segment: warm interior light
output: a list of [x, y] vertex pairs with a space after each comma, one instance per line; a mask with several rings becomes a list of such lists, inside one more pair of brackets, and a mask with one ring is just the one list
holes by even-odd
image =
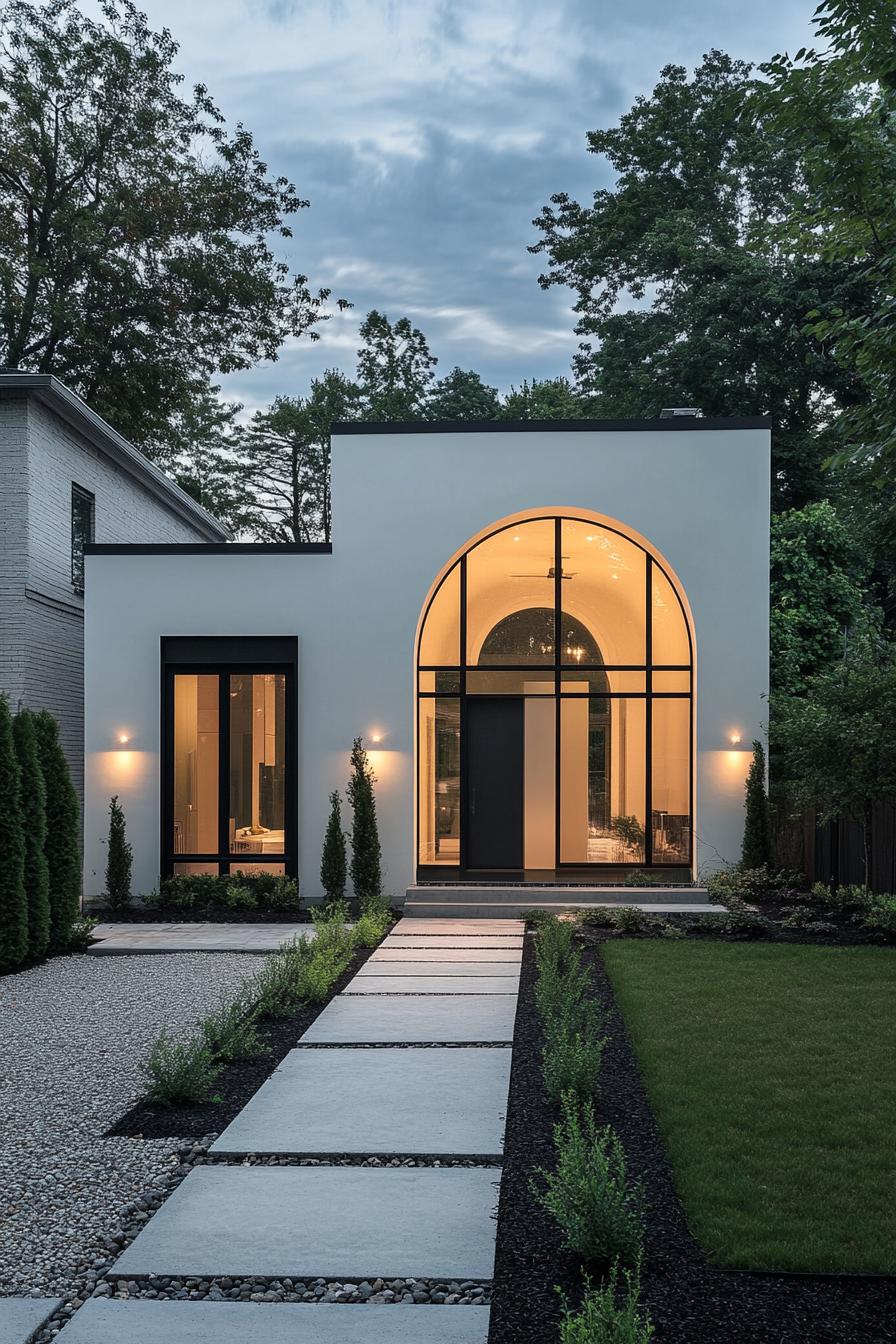
[[120, 733], [118, 736], [118, 740], [119, 744], [123, 745], [127, 744], [130, 740], [128, 734], [124, 733]]
[[381, 743], [383, 735], [379, 732], [372, 732], [371, 735], [371, 741], [376, 744]]
[[742, 737], [740, 733], [736, 732], [732, 732], [730, 735], [730, 741], [732, 745], [737, 745], [741, 743]]

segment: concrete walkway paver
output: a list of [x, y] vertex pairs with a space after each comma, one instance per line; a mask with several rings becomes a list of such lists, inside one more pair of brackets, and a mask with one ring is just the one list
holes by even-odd
[[436, 984], [447, 979], [477, 977], [497, 977], [513, 979], [512, 992], [516, 992], [521, 966], [520, 959], [514, 958], [504, 961], [453, 961], [441, 960], [437, 962], [397, 960], [393, 958], [386, 960], [375, 960], [371, 958], [360, 968], [350, 987], [354, 988], [357, 983], [367, 978], [385, 976], [392, 978], [427, 976], [432, 983]]
[[438, 1050], [293, 1050], [211, 1147], [213, 1153], [315, 1155], [334, 1154], [462, 1156], [496, 1157], [501, 1155], [512, 1052], [507, 1048]]
[[[368, 964], [384, 961], [411, 961], [428, 963], [466, 961], [521, 962], [522, 954], [522, 947], [512, 948], [503, 948], [472, 946], [461, 948], [453, 947], [425, 947], [407, 946], [394, 943], [387, 946], [381, 945], [374, 952], [369, 960]], [[403, 945], [408, 940], [402, 940]]]
[[33, 1337], [49, 1317], [62, 1303], [62, 1298], [32, 1298], [0, 1297], [0, 1344], [29, 1344]]
[[461, 1043], [479, 1042], [504, 1044], [512, 1041], [517, 1000], [515, 992], [502, 995], [463, 996], [435, 995], [411, 997], [395, 996], [351, 996], [343, 994], [332, 1000], [302, 1037], [302, 1045]]
[[444, 1277], [461, 1280], [489, 1280], [493, 1272], [499, 1168], [405, 1168], [241, 1166], [195, 1166], [113, 1265], [110, 1276], [115, 1279], [132, 1275], [324, 1278]]
[[195, 923], [159, 923], [111, 923], [97, 925], [93, 938], [100, 939], [87, 950], [93, 956], [182, 952], [187, 951], [273, 953], [285, 942], [297, 937], [314, 938], [316, 929], [312, 923]]
[[483, 936], [460, 934], [448, 936], [426, 935], [419, 936], [391, 934], [385, 938], [380, 946], [385, 949], [394, 948], [430, 949], [437, 950], [445, 948], [476, 948], [511, 949], [522, 950], [524, 935], [506, 935], [502, 934]]
[[317, 1304], [258, 1304], [139, 1300], [120, 1301], [96, 1298], [87, 1303], [58, 1337], [62, 1344], [487, 1344], [490, 1311], [487, 1307], [418, 1305], [411, 1309], [404, 1306]]
[[417, 995], [446, 994], [464, 995], [479, 994], [515, 994], [518, 989], [518, 977], [430, 977], [421, 969], [421, 974], [416, 977], [369, 976], [356, 978], [342, 993], [347, 997], [378, 994], [394, 994]]
[[525, 921], [510, 919], [491, 919], [486, 921], [473, 919], [437, 919], [402, 917], [391, 929], [390, 936], [406, 936], [417, 937], [433, 935], [440, 938], [458, 934], [470, 936], [487, 937], [498, 935], [523, 935], [525, 931]]

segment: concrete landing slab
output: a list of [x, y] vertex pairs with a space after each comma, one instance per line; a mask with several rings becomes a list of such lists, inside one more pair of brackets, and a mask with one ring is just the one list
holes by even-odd
[[[213, 1165], [193, 1168], [109, 1271], [113, 1279], [132, 1275], [320, 1277], [328, 1278], [419, 1277], [490, 1280], [493, 1270], [499, 1168], [236, 1167]], [[314, 1305], [312, 1310], [327, 1311], [327, 1305]]]
[[314, 938], [315, 930], [311, 923], [280, 923], [276, 924], [172, 923], [159, 922], [140, 924], [98, 924], [93, 936], [101, 941], [94, 942], [87, 951], [94, 956], [207, 951], [212, 952], [245, 952], [267, 954], [277, 951], [282, 944], [296, 937]]
[[515, 949], [523, 947], [524, 933], [518, 935], [490, 935], [486, 937], [462, 934], [448, 936], [430, 935], [415, 936], [389, 934], [380, 945], [386, 948], [399, 946], [417, 949], [422, 948], [496, 948]]
[[[380, 994], [408, 994], [415, 995], [448, 994], [466, 995], [473, 994], [515, 994], [518, 989], [518, 977], [489, 977], [485, 976], [451, 977], [431, 977], [425, 973], [414, 977], [385, 975], [381, 976], [371, 975], [354, 979], [342, 994], [350, 996]], [[422, 971], [426, 968], [424, 964], [418, 968]]]
[[520, 963], [522, 955], [522, 948], [502, 948], [471, 946], [462, 948], [452, 947], [426, 947], [406, 946], [408, 939], [388, 946], [381, 944], [372, 954], [368, 961], [410, 961], [432, 963], [443, 961], [451, 962], [462, 961], [482, 961]]
[[508, 1049], [458, 1049], [438, 1050], [293, 1050], [212, 1146], [212, 1153], [274, 1153], [316, 1155], [341, 1153], [491, 1156], [501, 1156], [512, 1052]]
[[379, 1305], [218, 1303], [137, 1299], [117, 1300], [93, 1298], [81, 1308], [57, 1338], [65, 1344], [273, 1344], [486, 1344], [489, 1326], [488, 1307], [416, 1305], [412, 1307]]
[[[515, 958], [504, 961], [457, 961], [441, 960], [437, 962], [397, 960], [393, 958], [385, 959], [381, 962], [371, 958], [359, 969], [351, 985], [353, 989], [358, 979], [380, 976], [394, 978], [426, 976], [430, 980], [448, 980], [458, 977], [508, 977], [514, 980], [515, 991], [520, 972], [520, 958]], [[451, 989], [446, 984], [446, 993]]]
[[492, 935], [522, 935], [525, 931], [524, 921], [513, 919], [433, 919], [422, 917], [401, 917], [390, 931], [390, 936], [405, 936], [420, 937], [426, 935], [447, 936], [461, 934], [469, 936], [486, 937]]
[[512, 1041], [517, 1000], [515, 992], [504, 995], [431, 995], [415, 997], [391, 996], [339, 996], [332, 1000], [302, 1037], [302, 1044], [339, 1044], [458, 1043], [473, 1042], [506, 1043]]
[[29, 1298], [1, 1297], [0, 1302], [0, 1344], [29, 1344], [35, 1334], [48, 1318], [62, 1303], [62, 1298]]

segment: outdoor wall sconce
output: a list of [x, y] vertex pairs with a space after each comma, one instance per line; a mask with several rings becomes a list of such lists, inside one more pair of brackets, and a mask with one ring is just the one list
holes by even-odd
[[116, 736], [116, 742], [119, 750], [131, 748], [130, 747], [132, 739], [128, 733], [121, 731]]

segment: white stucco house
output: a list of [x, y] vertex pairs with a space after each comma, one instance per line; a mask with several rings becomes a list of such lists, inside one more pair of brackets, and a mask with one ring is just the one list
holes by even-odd
[[85, 893], [101, 891], [109, 796], [120, 795], [134, 852], [134, 891], [152, 891], [161, 873], [275, 870], [295, 874], [306, 899], [321, 895], [319, 868], [330, 790], [345, 788], [352, 738], [364, 737], [375, 769], [386, 888], [399, 902], [414, 884], [606, 883], [641, 868], [680, 882], [739, 855], [743, 826], [743, 787], [753, 737], [761, 735], [768, 686], [770, 422], [677, 416], [656, 421], [352, 425], [336, 427], [332, 457], [333, 541], [331, 545], [182, 544], [89, 546], [86, 559]]

